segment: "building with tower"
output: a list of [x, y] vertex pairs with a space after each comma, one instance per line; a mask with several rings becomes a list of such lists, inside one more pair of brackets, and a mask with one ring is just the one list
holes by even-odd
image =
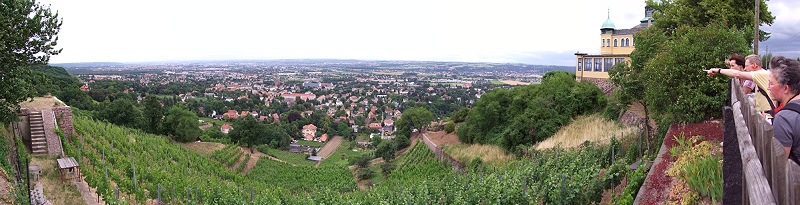
[[614, 66], [620, 63], [630, 61], [630, 55], [635, 48], [635, 43], [633, 34], [652, 25], [652, 16], [653, 10], [650, 6], [645, 6], [645, 17], [641, 19], [639, 24], [629, 29], [617, 29], [610, 18], [610, 11], [606, 20], [602, 25], [600, 29], [600, 46], [601, 44], [600, 54], [589, 54], [579, 52], [575, 53], [576, 59], [575, 69], [578, 80], [609, 79], [608, 71]]

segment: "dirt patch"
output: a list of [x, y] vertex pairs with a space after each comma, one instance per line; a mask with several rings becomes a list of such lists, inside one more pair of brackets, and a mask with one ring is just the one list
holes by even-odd
[[34, 112], [38, 112], [42, 110], [46, 110], [51, 108], [57, 105], [64, 105], [64, 103], [52, 97], [34, 97], [32, 102], [30, 98], [27, 100], [19, 103], [19, 104], [21, 108], [27, 108], [31, 111]]
[[317, 155], [324, 159], [328, 158], [339, 146], [341, 143], [342, 137], [340, 136], [336, 136], [331, 139], [331, 140], [327, 142], [319, 152]]
[[206, 124], [200, 126], [199, 128], [202, 130], [205, 130], [213, 126], [213, 124], [209, 122], [204, 123]]
[[[250, 158], [247, 161], [244, 167], [240, 173], [240, 174], [244, 175], [251, 170], [256, 165], [258, 161], [261, 156], [258, 155], [254, 153], [255, 154], [251, 154]], [[260, 153], [259, 151], [258, 153]]]
[[[62, 181], [60, 176], [57, 171], [56, 164], [56, 159], [47, 157], [35, 157], [31, 159], [31, 164], [39, 165], [41, 169], [39, 184], [41, 184], [43, 194], [48, 200], [57, 204], [96, 204], [95, 192], [88, 189], [88, 186], [82, 187], [85, 189], [79, 189], [81, 183], [85, 185], [85, 181], [79, 182], [75, 182], [77, 179]], [[32, 187], [37, 183], [32, 183]]]
[[251, 156], [244, 168], [242, 170], [241, 174], [244, 175], [251, 170], [252, 170], [257, 163], [260, 158], [265, 157], [266, 157], [272, 160], [284, 163], [286, 163], [286, 162], [276, 158], [269, 155], [267, 155], [254, 149], [251, 150], [247, 152], [251, 152]]
[[513, 85], [529, 85], [530, 83], [518, 81], [510, 80], [499, 80], [502, 82], [506, 84]]
[[234, 163], [231, 167], [229, 167], [231, 171], [236, 171], [236, 168], [238, 168], [240, 164], [245, 162], [245, 160], [249, 160], [250, 159], [246, 158], [247, 156], [246, 152], [247, 153], [245, 149], [240, 147], [240, 152], [242, 152], [241, 156]]
[[425, 132], [426, 136], [437, 145], [451, 145], [460, 144], [460, 140], [459, 142], [458, 137], [454, 132], [449, 134], [444, 131], [439, 131], [435, 132]]
[[183, 146], [193, 151], [206, 154], [209, 154], [217, 150], [222, 150], [225, 146], [224, 144], [211, 142], [191, 142], [189, 143], [179, 143]]

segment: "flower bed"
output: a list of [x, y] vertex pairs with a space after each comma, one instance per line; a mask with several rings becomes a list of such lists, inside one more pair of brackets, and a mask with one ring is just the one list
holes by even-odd
[[[666, 202], [673, 185], [679, 179], [665, 175], [665, 172], [675, 161], [669, 152], [665, 152], [661, 157], [665, 160], [661, 163], [654, 165], [652, 175], [647, 178], [644, 184], [644, 194], [640, 196], [641, 204], [660, 204]], [[682, 132], [684, 136], [689, 137], [699, 135], [704, 136], [704, 138], [693, 142], [691, 146], [696, 145], [704, 141], [721, 142], [723, 138], [722, 124], [717, 121], [707, 121], [705, 122], [681, 125], [673, 124], [668, 130], [663, 142], [663, 146], [668, 150], [680, 144], [674, 139], [674, 136], [680, 136]]]

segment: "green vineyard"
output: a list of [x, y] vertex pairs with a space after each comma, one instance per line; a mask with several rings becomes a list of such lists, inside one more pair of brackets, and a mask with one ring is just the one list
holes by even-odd
[[471, 169], [465, 174], [451, 169], [448, 163], [441, 163], [423, 143], [419, 143], [394, 161], [398, 166], [383, 181], [367, 190], [358, 190], [353, 172], [344, 165], [334, 163], [319, 167], [295, 165], [262, 158], [253, 169], [243, 175], [239, 174], [245, 162], [241, 162], [238, 167], [230, 167], [243, 155], [250, 158], [235, 145], [229, 145], [210, 154], [200, 154], [189, 150], [163, 137], [117, 126], [75, 115], [74, 124], [77, 132], [83, 139], [76, 137], [62, 139], [67, 154], [80, 160], [82, 171], [89, 185], [109, 204], [141, 203], [158, 199], [171, 204], [535, 204], [540, 202], [559, 204], [587, 204], [600, 201], [602, 191], [611, 187], [611, 183], [618, 183], [625, 169], [622, 159], [612, 164], [610, 149], [606, 146], [587, 146], [573, 150], [550, 149], [546, 151], [531, 153], [531, 157], [507, 163], [502, 166], [487, 166]]

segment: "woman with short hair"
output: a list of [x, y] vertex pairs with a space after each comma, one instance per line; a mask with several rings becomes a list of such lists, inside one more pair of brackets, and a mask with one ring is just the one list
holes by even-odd
[[776, 56], [770, 60], [770, 71], [768, 89], [773, 99], [783, 105], [782, 109], [778, 111], [773, 120], [774, 132], [774, 136], [785, 148], [787, 154], [787, 158], [800, 165], [800, 122], [800, 97], [800, 68], [800, 63], [796, 60], [780, 56]]

